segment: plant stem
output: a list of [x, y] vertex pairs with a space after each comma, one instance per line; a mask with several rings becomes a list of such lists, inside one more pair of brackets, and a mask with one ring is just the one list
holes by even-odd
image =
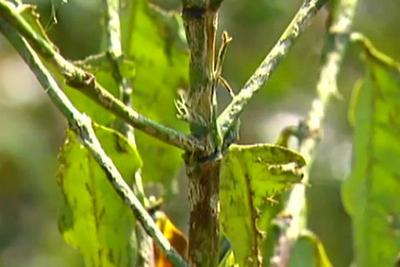
[[[106, 11], [106, 29], [108, 49], [108, 55], [114, 78], [119, 88], [120, 98], [123, 104], [128, 108], [132, 106], [131, 96], [133, 91], [131, 81], [123, 76], [118, 63], [122, 56], [122, 51], [120, 27], [120, 20], [118, 11], [119, 9], [119, 0], [103, 0]], [[134, 133], [134, 129], [127, 123], [123, 121], [117, 121], [116, 127], [132, 144], [136, 144]], [[146, 205], [146, 198], [142, 184], [142, 181], [140, 171], [135, 176], [135, 187], [138, 195], [141, 200], [142, 204]]]
[[299, 151], [305, 158], [308, 164], [302, 184], [295, 185], [289, 196], [289, 199], [284, 210], [283, 214], [288, 215], [292, 218], [280, 234], [278, 246], [276, 249], [276, 254], [273, 259], [272, 266], [281, 267], [288, 267], [290, 256], [293, 246], [302, 232], [306, 230], [306, 195], [305, 197], [306, 186], [309, 181], [309, 173], [314, 153], [315, 148], [319, 140], [319, 132], [323, 129], [321, 125], [329, 102], [337, 93], [337, 78], [349, 39], [352, 22], [357, 4], [357, 0], [343, 0], [338, 3], [338, 7], [331, 14], [331, 22], [329, 26], [327, 39], [325, 45], [323, 58], [318, 82], [316, 88], [317, 92], [317, 96], [312, 103], [311, 109], [306, 120], [301, 124], [302, 132], [307, 132], [300, 138], [300, 144]]
[[0, 16], [17, 30], [44, 59], [48, 60], [51, 64], [55, 65], [58, 70], [62, 72], [67, 84], [80, 91], [91, 98], [105, 108], [109, 110], [114, 114], [120, 117], [136, 128], [166, 143], [188, 151], [202, 150], [203, 146], [196, 139], [160, 124], [159, 124], [140, 114], [131, 108], [127, 107], [99, 84], [93, 75], [78, 67], [62, 57], [58, 52], [54, 45], [46, 38], [36, 32], [22, 16], [23, 9], [15, 6], [11, 3], [4, 0], [0, 0]]
[[255, 72], [249, 79], [244, 86], [225, 109], [218, 118], [218, 123], [222, 135], [225, 136], [232, 128], [247, 104], [255, 94], [265, 83], [269, 78], [271, 74], [286, 55], [302, 32], [306, 29], [311, 19], [315, 16], [317, 12], [328, 0], [305, 0], [293, 19], [272, 49]]
[[[120, 0], [103, 0], [106, 12], [105, 17], [106, 22], [107, 50], [110, 63], [114, 79], [119, 87], [120, 99], [126, 107], [132, 107], [132, 85], [129, 79], [123, 77], [119, 64], [122, 57], [122, 50], [119, 11]], [[137, 266], [144, 267], [154, 267], [155, 264], [153, 246], [153, 241], [146, 233], [140, 223], [136, 223], [136, 235], [138, 242], [138, 254]], [[144, 191], [141, 173], [141, 169], [138, 169], [135, 174], [133, 188], [135, 193], [142, 204], [146, 207], [149, 204]], [[126, 137], [131, 144], [136, 144], [134, 133], [134, 129], [126, 122], [118, 118], [115, 124], [116, 129]]]
[[[122, 56], [122, 51], [120, 27], [120, 20], [118, 11], [119, 7], [119, 0], [103, 0], [106, 12], [106, 23], [107, 49], [109, 61], [112, 68], [112, 72], [114, 79], [118, 86], [120, 94], [120, 98], [123, 104], [127, 107], [131, 107], [132, 86], [129, 80], [124, 77], [121, 73], [120, 68], [118, 63]], [[135, 138], [133, 134], [133, 129], [130, 125], [123, 121], [119, 123], [118, 122], [116, 127], [131, 143], [135, 144]]]
[[120, 197], [131, 209], [146, 231], [156, 242], [171, 261], [177, 266], [185, 266], [187, 265], [158, 229], [151, 217], [126, 183], [112, 161], [105, 152], [102, 147], [94, 132], [91, 119], [77, 110], [64, 93], [50, 73], [46, 68], [39, 57], [26, 40], [21, 37], [14, 28], [13, 28], [6, 22], [0, 18], [0, 30], [17, 50], [26, 63], [31, 69], [50, 98], [55, 105], [62, 113], [67, 120], [71, 128], [79, 137], [81, 141], [90, 152], [105, 173]]
[[187, 39], [190, 50], [190, 63], [189, 67], [190, 87], [186, 99], [189, 110], [193, 119], [190, 123], [191, 133], [206, 144], [207, 150], [186, 154], [186, 168], [189, 181], [190, 220], [189, 239], [189, 266], [204, 267], [213, 267], [218, 265], [219, 219], [219, 181], [220, 161], [218, 157], [214, 157], [219, 145], [218, 140], [219, 135], [216, 126], [216, 119], [217, 105], [215, 91], [215, 41], [217, 25], [217, 6], [205, 0], [182, 0], [183, 8], [182, 15], [184, 20]]

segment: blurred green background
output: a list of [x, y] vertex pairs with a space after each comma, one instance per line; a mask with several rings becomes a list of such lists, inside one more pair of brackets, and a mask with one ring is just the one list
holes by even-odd
[[[55, 178], [57, 152], [63, 141], [66, 123], [45, 95], [31, 73], [5, 39], [0, 35], [0, 267], [83, 266], [77, 253], [63, 242], [57, 228], [57, 220], [60, 198]], [[340, 185], [349, 173], [351, 161], [351, 128], [347, 120], [348, 99], [353, 83], [363, 74], [363, 68], [358, 58], [357, 51], [350, 47], [340, 75], [339, 86], [342, 98], [332, 101], [325, 125], [324, 138], [318, 149], [315, 164], [312, 170], [311, 186], [308, 191], [309, 225], [321, 238], [334, 265], [339, 267], [350, 266], [352, 254], [351, 225], [340, 201]], [[265, 87], [242, 116], [241, 143], [273, 142], [283, 127], [296, 124], [307, 112], [314, 94], [324, 36], [327, 12], [323, 9], [300, 39]], [[299, 6], [302, 1], [254, 0], [226, 0], [222, 6], [220, 18], [220, 30], [226, 30], [234, 37], [227, 54], [224, 75], [236, 92], [243, 85], [275, 42]], [[32, 2], [38, 5], [47, 32], [68, 59], [78, 59], [102, 51], [103, 15], [101, 0], [37, 0]], [[362, 32], [372, 39], [376, 46], [395, 59], [400, 60], [400, 39], [398, 35], [400, 4], [399, 0], [360, 0], [355, 19], [354, 29]], [[185, 230], [188, 215], [182, 207], [186, 196], [184, 179], [180, 178], [179, 195], [168, 201], [167, 208], [174, 220]], [[157, 4], [169, 10], [179, 10], [179, 0], [157, 0]], [[226, 94], [222, 92], [221, 99], [227, 103]]]

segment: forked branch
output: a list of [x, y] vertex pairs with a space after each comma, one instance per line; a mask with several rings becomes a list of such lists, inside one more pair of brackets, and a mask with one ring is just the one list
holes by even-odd
[[77, 110], [60, 88], [55, 80], [46, 68], [37, 54], [28, 43], [28, 42], [19, 35], [15, 29], [10, 26], [7, 22], [0, 18], [0, 30], [17, 50], [21, 56], [33, 72], [52, 101], [61, 112], [67, 120], [71, 128], [77, 135], [106, 174], [109, 180], [121, 198], [131, 209], [146, 231], [158, 245], [169, 259], [176, 266], [183, 267], [188, 265], [185, 262], [159, 230], [150, 216], [127, 184], [110, 158], [105, 152], [102, 147], [94, 132], [91, 119]]
[[66, 80], [67, 84], [80, 91], [104, 107], [136, 128], [164, 142], [188, 151], [200, 151], [204, 149], [203, 145], [196, 139], [186, 135], [173, 129], [157, 123], [142, 115], [131, 108], [127, 107], [98, 83], [93, 75], [86, 71], [76, 66], [61, 56], [54, 45], [46, 38], [34, 30], [21, 14], [22, 10], [21, 5], [16, 6], [9, 2], [4, 0], [0, 0], [0, 17], [14, 27], [29, 43], [39, 55], [56, 67], [56, 69], [62, 73]]
[[286, 55], [297, 39], [306, 28], [310, 21], [316, 14], [319, 9], [328, 1], [326, 0], [304, 0], [302, 5], [278, 41], [254, 73], [235, 97], [218, 118], [218, 122], [222, 135], [225, 136], [235, 124], [247, 104], [253, 96], [264, 84], [269, 78], [271, 74]]

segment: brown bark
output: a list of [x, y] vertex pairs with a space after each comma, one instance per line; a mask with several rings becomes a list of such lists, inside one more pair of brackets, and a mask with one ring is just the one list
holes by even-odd
[[184, 1], [182, 14], [185, 24], [186, 34], [190, 50], [190, 88], [186, 96], [187, 105], [190, 111], [190, 125], [191, 133], [203, 141], [207, 149], [203, 151], [192, 153], [186, 155], [186, 165], [189, 185], [190, 218], [189, 241], [189, 265], [197, 267], [212, 267], [218, 265], [219, 223], [218, 219], [219, 207], [219, 182], [220, 160], [216, 157], [219, 145], [217, 141], [216, 120], [217, 104], [215, 92], [215, 38], [217, 26], [217, 6], [206, 0]]
[[218, 265], [219, 241], [219, 179], [220, 161], [207, 161], [209, 162], [201, 163], [188, 169], [189, 185], [189, 201], [191, 206], [190, 219], [189, 242], [189, 265], [198, 267], [203, 266], [211, 267]]

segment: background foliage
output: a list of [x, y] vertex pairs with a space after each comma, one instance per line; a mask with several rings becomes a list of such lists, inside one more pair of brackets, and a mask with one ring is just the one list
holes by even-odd
[[[58, 214], [61, 201], [61, 196], [54, 177], [56, 156], [65, 135], [63, 120], [39, 88], [31, 73], [4, 39], [0, 37], [0, 245], [0, 266], [82, 266], [81, 260], [75, 251], [65, 245], [58, 232], [55, 218]], [[339, 88], [343, 98], [334, 102], [330, 110], [324, 138], [317, 155], [317, 161], [312, 171], [312, 186], [309, 190], [309, 226], [322, 240], [334, 266], [349, 266], [352, 256], [351, 225], [340, 201], [340, 185], [349, 174], [351, 157], [351, 128], [347, 120], [348, 99], [354, 81], [365, 73], [356, 51], [350, 51], [341, 72]], [[324, 34], [324, 22], [326, 14], [322, 13], [313, 23], [312, 27], [304, 34], [283, 63], [273, 75], [265, 90], [252, 103], [242, 117], [242, 143], [273, 142], [283, 126], [297, 123], [309, 107], [314, 91]], [[222, 6], [221, 29], [227, 29], [234, 39], [227, 55], [224, 75], [234, 88], [239, 88], [245, 81], [277, 38], [299, 5], [300, 1], [277, 1], [253, 0], [249, 1], [228, 1]], [[102, 32], [102, 6], [100, 1], [75, 1], [43, 0], [33, 2], [39, 5], [43, 23], [49, 34], [67, 58], [79, 59], [104, 49], [104, 42], [101, 38]], [[396, 0], [385, 0], [381, 1], [365, 0], [360, 1], [354, 27], [369, 36], [379, 48], [396, 59], [400, 59], [400, 39], [395, 37], [400, 19], [397, 15], [400, 7]], [[178, 196], [167, 202], [167, 209], [180, 226], [185, 230], [187, 218], [185, 203], [185, 185], [182, 181], [174, 188]], [[178, 9], [177, 1], [160, 1], [159, 4], [168, 9]], [[185, 81], [169, 81], [166, 73], [155, 72], [153, 77], [163, 77], [174, 86]], [[173, 111], [172, 95], [164, 98], [169, 101], [165, 106], [168, 113]], [[150, 190], [163, 195], [162, 186], [153, 185]], [[152, 25], [144, 24], [145, 29], [156, 39], [158, 35], [151, 31]], [[184, 59], [178, 63], [174, 71], [186, 64]], [[179, 36], [172, 36], [172, 42], [179, 42]], [[170, 173], [179, 176], [179, 170], [172, 169]], [[160, 119], [159, 115], [151, 114], [153, 118]], [[179, 155], [175, 155], [175, 161], [179, 163]], [[225, 93], [221, 91], [221, 98], [227, 97]], [[158, 79], [154, 79], [156, 88]], [[153, 107], [146, 112], [153, 112]]]

